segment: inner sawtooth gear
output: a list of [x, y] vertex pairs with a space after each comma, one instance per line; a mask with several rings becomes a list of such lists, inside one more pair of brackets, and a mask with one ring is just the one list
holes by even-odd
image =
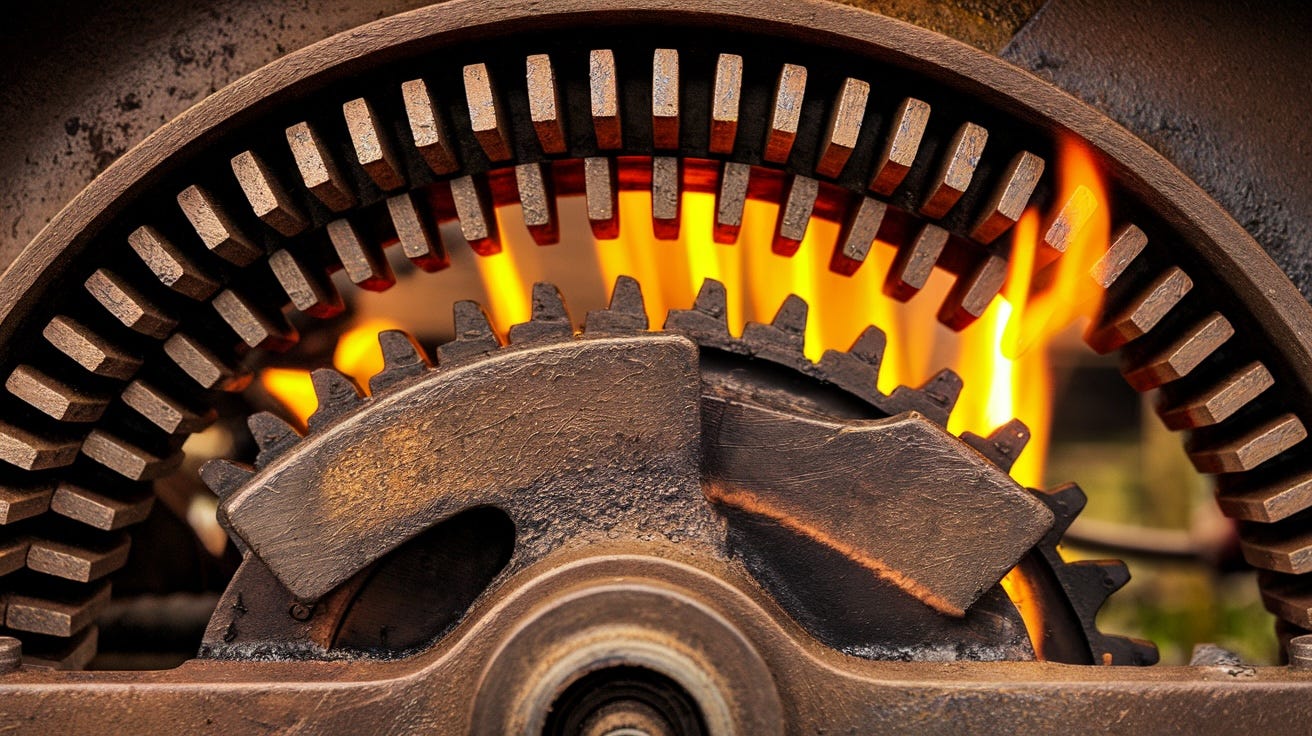
[[[619, 277], [608, 309], [588, 313], [583, 333], [575, 335], [564, 301], [554, 285], [539, 282], [533, 289], [531, 321], [510, 328], [508, 345], [501, 345], [482, 308], [472, 301], [455, 304], [456, 339], [437, 348], [436, 366], [414, 338], [398, 329], [378, 335], [386, 366], [370, 380], [367, 398], [350, 378], [330, 368], [312, 373], [319, 407], [308, 421], [309, 434], [304, 436], [285, 421], [267, 411], [251, 416], [248, 423], [259, 448], [254, 467], [227, 460], [213, 460], [202, 469], [202, 478], [223, 501], [228, 501], [274, 461], [291, 457], [335, 424], [368, 411], [390, 393], [440, 371], [545, 344], [623, 336], [681, 334], [696, 343], [705, 360], [730, 361], [732, 374], [780, 371], [823, 392], [832, 392], [859, 403], [866, 419], [915, 411], [941, 426], [945, 426], [962, 384], [952, 371], [943, 371], [919, 388], [900, 387], [887, 395], [875, 388], [886, 337], [877, 327], [869, 327], [848, 351], [829, 350], [817, 364], [802, 355], [808, 304], [790, 295], [770, 324], [749, 323], [739, 339], [727, 327], [725, 287], [707, 279], [691, 309], [670, 311], [662, 332], [650, 332], [640, 287], [632, 278]], [[370, 582], [367, 569], [319, 601], [302, 602], [277, 583], [235, 533], [231, 536], [247, 558], [212, 620], [202, 652], [205, 656], [236, 659], [267, 656], [339, 656], [348, 651], [373, 656], [397, 654], [384, 637], [364, 646], [357, 639], [324, 637], [323, 631], [341, 631], [347, 614], [369, 617], [350, 604]], [[1031, 490], [1054, 513], [1053, 527], [1019, 564], [1039, 592], [1045, 611], [1044, 631], [1035, 632], [1046, 659], [1076, 663], [1151, 664], [1158, 659], [1152, 643], [1100, 633], [1094, 617], [1106, 598], [1129, 579], [1128, 569], [1119, 561], [1066, 562], [1056, 550], [1063, 533], [1084, 505], [1084, 493], [1072, 483], [1050, 491]], [[801, 614], [797, 618], [819, 638], [852, 654], [880, 658], [1025, 658], [1034, 654], [1026, 640], [1023, 654], [1000, 643], [918, 642], [901, 647], [886, 641], [874, 647], [848, 640]], [[960, 438], [1005, 472], [1029, 438], [1023, 424], [1012, 421], [987, 438], [967, 433]], [[742, 382], [703, 377], [702, 392], [768, 395], [778, 384], [771, 380]], [[1001, 590], [980, 600], [981, 609], [997, 604]], [[271, 598], [274, 602], [252, 612], [250, 601]], [[949, 623], [943, 632], [958, 635], [961, 624]], [[839, 406], [820, 398], [808, 408]], [[918, 608], [919, 615], [940, 619], [929, 608]], [[784, 588], [782, 603], [798, 592]], [[306, 625], [315, 616], [330, 620]], [[482, 581], [491, 584], [495, 570]]]

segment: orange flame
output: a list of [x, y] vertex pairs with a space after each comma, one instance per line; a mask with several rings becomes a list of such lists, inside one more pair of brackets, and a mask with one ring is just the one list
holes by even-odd
[[[960, 356], [954, 367], [966, 378], [966, 386], [948, 427], [954, 431], [992, 429], [1014, 416], [1030, 427], [1032, 438], [1010, 472], [1023, 486], [1043, 486], [1051, 423], [1052, 377], [1048, 348], [1061, 332], [1081, 318], [1090, 316], [1100, 305], [1103, 293], [1088, 276], [1090, 269], [1110, 246], [1110, 214], [1108, 200], [1095, 162], [1087, 149], [1069, 138], [1060, 147], [1058, 207], [1046, 231], [1040, 236], [1041, 213], [1030, 207], [1014, 227], [1008, 277], [1001, 299], [991, 305], [981, 320], [963, 331]], [[1016, 568], [1001, 583], [1024, 620], [1037, 656], [1043, 658], [1044, 616], [1030, 581]], [[1065, 253], [1059, 255], [1049, 252], [1064, 237]], [[975, 390], [975, 386], [987, 386], [986, 395]]]
[[1012, 475], [1021, 484], [1033, 487], [1042, 485], [1050, 413], [1051, 379], [1047, 351], [1040, 349], [1029, 349], [1017, 356], [1007, 355], [1009, 330], [1026, 319], [1030, 305], [1028, 297], [1038, 243], [1039, 215], [1035, 209], [1026, 210], [1014, 229], [1009, 275], [1000, 299], [995, 299], [978, 321], [961, 331], [957, 355], [951, 366], [964, 377], [965, 386], [948, 424], [949, 430], [958, 434], [965, 431], [987, 434], [1013, 418], [1021, 419], [1032, 432], [1030, 443], [1012, 468]]
[[277, 368], [271, 367], [260, 371], [260, 383], [266, 392], [284, 406], [303, 426], [317, 408], [317, 399], [312, 386], [310, 372], [299, 369]]
[[[1108, 201], [1096, 163], [1087, 148], [1070, 138], [1061, 142], [1058, 164], [1059, 189], [1054, 210], [1043, 230], [1044, 215], [1033, 207], [1026, 210], [1012, 231], [1008, 277], [1000, 299], [994, 301], [979, 321], [962, 331], [958, 355], [952, 366], [965, 378], [965, 388], [948, 427], [955, 432], [970, 430], [984, 435], [1012, 417], [1022, 420], [1032, 432], [1031, 440], [1011, 471], [1015, 480], [1033, 488], [1043, 485], [1051, 418], [1052, 380], [1048, 351], [1070, 326], [1099, 308], [1103, 292], [1087, 274], [1109, 247], [1110, 219]], [[1065, 253], [1055, 252], [1053, 244], [1064, 243]]]
[[[334, 351], [333, 364], [336, 369], [353, 378], [367, 394], [368, 379], [383, 369], [383, 359], [377, 336], [380, 332], [401, 327], [395, 321], [374, 318], [365, 320], [355, 325], [340, 336]], [[299, 369], [267, 368], [260, 373], [261, 386], [287, 409], [303, 426], [319, 405], [313, 388], [310, 372]]]
[[[1026, 307], [1009, 322], [1003, 348], [1013, 358], [1038, 345], [1046, 345], [1061, 331], [1079, 319], [1092, 315], [1101, 304], [1104, 292], [1089, 276], [1090, 270], [1109, 248], [1111, 223], [1108, 197], [1097, 165], [1090, 151], [1077, 141], [1067, 138], [1060, 142], [1058, 171], [1059, 191], [1055, 212], [1048, 218], [1041, 242], [1037, 233], [1027, 233], [1024, 241], [1016, 234], [1016, 250], [1027, 251], [1028, 264], [1012, 263], [1011, 278], [1016, 278], [1023, 267], [1027, 272], [1024, 288], [1008, 294], [1009, 301], [1026, 303]], [[1064, 253], [1052, 253], [1051, 246], [1065, 242]]]
[[[888, 335], [888, 348], [878, 384], [887, 392], [899, 385], [925, 380], [929, 375], [932, 332], [917, 334], [919, 339], [903, 334], [906, 307], [882, 292], [882, 282], [896, 254], [895, 247], [878, 241], [873, 245], [865, 265], [850, 277], [828, 269], [833, 245], [839, 234], [839, 224], [813, 219], [795, 256], [781, 256], [771, 249], [778, 204], [750, 199], [745, 204], [739, 240], [733, 245], [715, 244], [711, 239], [715, 213], [715, 194], [690, 191], [683, 196], [679, 238], [674, 241], [655, 240], [651, 225], [649, 192], [624, 190], [619, 194], [621, 231], [617, 240], [596, 242], [595, 253], [603, 282], [610, 285], [618, 275], [630, 275], [642, 283], [649, 317], [654, 327], [663, 324], [667, 310], [689, 307], [705, 279], [715, 279], [726, 285], [729, 330], [739, 336], [747, 321], [769, 322], [790, 293], [807, 300], [810, 311], [805, 343], [807, 356], [817, 361], [826, 349], [847, 349], [869, 325], [879, 326]], [[934, 313], [920, 309], [918, 319]]]
[[1045, 659], [1044, 644], [1045, 621], [1041, 602], [1033, 586], [1033, 582], [1017, 567], [1008, 572], [1000, 582], [1006, 594], [1018, 611], [1025, 626], [1037, 659]]
[[[520, 267], [510, 249], [504, 247], [500, 252], [473, 259], [488, 299], [485, 304], [495, 329], [504, 336], [509, 330], [510, 326], [527, 321], [531, 315], [528, 284], [523, 281]], [[498, 208], [496, 215], [499, 230], [504, 233], [507, 229], [504, 223], [505, 208]]]

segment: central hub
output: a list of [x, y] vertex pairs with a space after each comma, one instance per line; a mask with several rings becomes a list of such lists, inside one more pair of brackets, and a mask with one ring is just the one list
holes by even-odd
[[512, 597], [534, 600], [497, 647], [480, 681], [473, 714], [474, 734], [560, 734], [677, 736], [707, 734], [781, 734], [782, 709], [769, 666], [742, 627], [763, 630], [776, 625], [767, 613], [721, 577], [687, 565], [650, 557], [616, 556], [560, 564], [531, 579]]

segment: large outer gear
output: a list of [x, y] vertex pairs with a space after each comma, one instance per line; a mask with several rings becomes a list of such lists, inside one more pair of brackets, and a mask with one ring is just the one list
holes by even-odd
[[[1268, 607], [1296, 627], [1312, 628], [1312, 557], [1307, 554], [1308, 450], [1303, 419], [1312, 408], [1312, 313], [1295, 289], [1235, 222], [1151, 150], [1086, 107], [997, 60], [888, 19], [818, 3], [743, 3], [715, 0], [674, 8], [662, 0], [546, 1], [530, 4], [453, 3], [393, 18], [288, 57], [202, 103], [116, 163], [57, 218], [8, 269], [0, 295], [0, 341], [27, 348], [0, 355], [0, 458], [6, 463], [0, 538], [7, 632], [25, 638], [25, 659], [78, 668], [95, 652], [94, 618], [108, 598], [106, 577], [125, 557], [123, 531], [150, 511], [150, 482], [174, 471], [185, 436], [214, 421], [222, 393], [247, 385], [242, 361], [251, 348], [277, 350], [296, 340], [281, 311], [289, 305], [312, 317], [338, 313], [344, 303], [324, 274], [344, 267], [363, 289], [386, 288], [381, 249], [394, 242], [423, 269], [446, 265], [431, 220], [455, 219], [480, 253], [496, 246], [492, 205], [530, 204], [532, 234], [546, 243], [555, 235], [554, 195], [584, 194], [598, 234], [616, 234], [616, 189], [640, 187], [661, 195], [651, 221], [661, 235], [677, 225], [679, 194], [689, 189], [717, 192], [716, 239], [733, 239], [745, 197], [781, 203], [777, 249], [794, 249], [812, 215], [846, 223], [831, 266], [840, 272], [859, 267], [883, 218], [897, 233], [899, 256], [886, 287], [904, 299], [936, 263], [959, 277], [941, 316], [954, 327], [978, 315], [1000, 288], [1008, 256], [993, 244], [1026, 203], [1057, 214], [1053, 169], [1037, 171], [1063, 131], [1085, 140], [1106, 170], [1116, 221], [1112, 252], [1090, 274], [1109, 291], [1107, 309], [1088, 339], [1098, 351], [1121, 350], [1126, 378], [1139, 390], [1162, 388], [1159, 412], [1169, 427], [1194, 431], [1187, 448], [1200, 472], [1216, 473], [1222, 510], [1241, 521], [1247, 559], [1272, 573], [1261, 581]], [[743, 116], [712, 119], [708, 92], [722, 75]], [[547, 101], [561, 88], [572, 101], [541, 126], [523, 116], [528, 100]], [[586, 95], [591, 85], [629, 103], [594, 119]], [[657, 80], [682, 103], [675, 118], [650, 113]], [[778, 106], [805, 110], [796, 129], [766, 124]], [[852, 101], [869, 94], [866, 118], [832, 115]], [[525, 62], [545, 56], [556, 73], [525, 76]], [[538, 48], [546, 27], [553, 29], [547, 54], [527, 57], [520, 48]], [[668, 49], [650, 41], [656, 26], [674, 30]], [[787, 76], [782, 99], [772, 83]], [[948, 170], [971, 174], [948, 183]], [[76, 562], [52, 567], [52, 555]]]
[[[457, 340], [439, 347], [437, 368], [413, 339], [397, 331], [380, 336], [387, 367], [370, 380], [371, 396], [364, 399], [348, 378], [327, 368], [314, 373], [320, 408], [309, 420], [310, 434], [303, 439], [289, 424], [267, 413], [253, 416], [250, 424], [260, 449], [254, 468], [219, 460], [206, 466], [202, 476], [230, 507], [234, 496], [258, 492], [262, 473], [275, 462], [296, 467], [297, 453], [311, 451], [314, 441], [340, 423], [367, 413], [390, 395], [436, 372], [494, 357], [501, 360], [523, 352], [525, 369], [538, 357], [530, 348], [572, 341], [680, 334], [692, 339], [703, 351], [702, 403], [727, 394], [767, 402], [782, 394], [791, 413], [838, 413], [839, 422], [914, 412], [945, 426], [961, 384], [952, 372], [941, 373], [920, 389], [900, 388], [887, 396], [875, 389], [884, 340], [883, 333], [871, 326], [848, 352], [829, 351], [818, 364], [802, 356], [807, 305], [790, 296], [771, 324], [749, 323], [741, 339], [730, 335], [725, 318], [725, 287], [707, 280], [693, 308], [670, 313], [663, 332], [650, 332], [638, 282], [621, 276], [607, 310], [589, 313], [584, 333], [577, 337], [556, 287], [538, 283], [533, 292], [533, 320], [510, 329], [510, 345], [501, 347], [482, 310], [470, 302], [456, 305]], [[957, 624], [918, 604], [910, 617], [930, 619], [928, 624], [904, 622], [878, 629], [879, 642], [859, 639], [870, 631], [852, 632], [826, 619], [837, 607], [803, 599], [815, 581], [788, 579], [788, 570], [769, 561], [769, 545], [736, 544], [749, 569], [805, 627], [827, 643], [855, 654], [878, 658], [1009, 658], [1034, 656], [1026, 641], [1006, 643], [1005, 629], [989, 628], [1002, 618], [1018, 622], [999, 588], [976, 604], [981, 609]], [[212, 657], [241, 658], [270, 655], [323, 656], [352, 648], [383, 655], [396, 649], [336, 635], [348, 614], [365, 615], [350, 603], [368, 587], [369, 572], [361, 570], [328, 594], [314, 596], [320, 622], [305, 625], [304, 606], [250, 553], [212, 622], [205, 649]], [[1041, 592], [1046, 616], [1043, 630], [1029, 632], [1045, 658], [1059, 661], [1112, 664], [1148, 664], [1157, 660], [1152, 644], [1099, 633], [1093, 620], [1102, 601], [1129, 578], [1121, 562], [1064, 563], [1055, 547], [1083, 500], [1078, 489], [1070, 486], [1040, 496], [1058, 521], [1021, 563]], [[1014, 422], [990, 438], [967, 436], [966, 442], [1004, 471], [1024, 446], [1025, 429]], [[896, 619], [895, 601], [868, 576], [843, 592], [845, 607], [866, 610], [866, 618], [876, 618], [874, 611], [860, 607], [875, 600], [884, 619]], [[666, 516], [649, 520], [654, 534], [665, 524], [696, 525], [691, 516], [671, 522]], [[311, 453], [300, 465], [328, 471]], [[311, 574], [322, 575], [327, 560], [316, 556]], [[326, 551], [312, 536], [295, 543]], [[826, 577], [816, 565], [804, 578]], [[728, 367], [708, 367], [707, 360], [729, 361]], [[430, 633], [440, 633], [452, 622], [444, 620]], [[545, 453], [559, 452], [547, 444], [535, 450]], [[406, 639], [401, 649], [423, 643]], [[266, 558], [279, 550], [261, 549]], [[751, 540], [751, 530], [736, 538]], [[399, 452], [423, 452], [417, 446]]]

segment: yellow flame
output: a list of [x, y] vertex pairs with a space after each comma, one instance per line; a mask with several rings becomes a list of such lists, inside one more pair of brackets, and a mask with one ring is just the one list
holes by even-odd
[[265, 390], [304, 425], [308, 418], [317, 409], [317, 399], [312, 385], [310, 372], [301, 369], [265, 368], [260, 372], [260, 383]]
[[400, 325], [391, 320], [379, 318], [371, 318], [358, 323], [341, 335], [334, 350], [333, 363], [337, 369], [352, 377], [367, 391], [368, 379], [383, 369], [384, 364], [382, 352], [377, 337], [379, 333], [389, 330], [401, 329]]
[[[1097, 165], [1088, 149], [1073, 139], [1064, 139], [1060, 144], [1058, 175], [1059, 187], [1056, 204], [1048, 222], [1049, 231], [1028, 233], [1024, 242], [1016, 235], [1016, 248], [1029, 252], [1024, 265], [1024, 289], [1014, 296], [1008, 291], [1008, 299], [1026, 299], [1028, 308], [1015, 315], [1009, 326], [1003, 349], [1014, 357], [1036, 346], [1045, 346], [1061, 331], [1078, 319], [1092, 315], [1101, 304], [1104, 292], [1088, 275], [1092, 267], [1109, 249], [1111, 221], [1108, 197]], [[1049, 238], [1054, 218], [1064, 211], [1073, 225], [1065, 251], [1059, 258], [1039, 242]], [[1021, 266], [1013, 260], [1010, 275], [1013, 279], [1020, 275]]]
[[[505, 335], [512, 325], [527, 321], [531, 315], [530, 292], [523, 278], [514, 254], [510, 247], [503, 247], [500, 252], [475, 258], [474, 262], [484, 287], [487, 300], [485, 304], [494, 327], [501, 335]], [[505, 233], [507, 229], [504, 219], [504, 208], [497, 208], [496, 215], [499, 231]]]
[[999, 583], [1019, 612], [1024, 623], [1037, 659], [1045, 659], [1043, 632], [1044, 628], [1044, 620], [1041, 602], [1033, 586], [1033, 582], [1017, 568], [1013, 568]]
[[[1051, 415], [1052, 381], [1048, 350], [1062, 331], [1097, 307], [1101, 292], [1086, 274], [1108, 247], [1110, 223], [1106, 194], [1094, 159], [1082, 145], [1070, 140], [1061, 142], [1057, 164], [1058, 195], [1045, 213], [1031, 206], [1000, 244], [1010, 246], [1009, 269], [1003, 292], [975, 323], [955, 334], [936, 323], [937, 308], [953, 282], [950, 274], [936, 268], [925, 289], [905, 304], [883, 294], [884, 281], [896, 255], [895, 245], [874, 241], [864, 263], [851, 275], [836, 274], [828, 266], [841, 231], [838, 224], [813, 218], [795, 255], [782, 257], [771, 249], [779, 205], [759, 200], [747, 200], [737, 243], [714, 243], [715, 194], [690, 191], [683, 196], [678, 240], [657, 240], [651, 220], [651, 192], [623, 190], [618, 195], [619, 237], [592, 243], [593, 263], [571, 261], [571, 269], [595, 274], [608, 290], [620, 274], [641, 282], [651, 325], [659, 329], [668, 310], [688, 308], [706, 278], [726, 285], [729, 330], [737, 336], [748, 321], [769, 322], [790, 293], [807, 301], [810, 312], [805, 338], [805, 355], [816, 361], [829, 349], [846, 350], [870, 324], [884, 330], [888, 340], [877, 388], [886, 393], [901, 385], [917, 386], [942, 367], [953, 368], [964, 378], [964, 389], [947, 428], [986, 435], [1014, 417], [1028, 425], [1033, 437], [1011, 470], [1016, 481], [1028, 486], [1042, 486]], [[542, 276], [542, 265], [522, 237], [507, 241], [501, 253], [474, 258], [494, 326], [501, 332], [530, 317], [529, 282]], [[303, 420], [314, 410], [313, 395], [305, 372], [269, 369], [261, 376], [264, 386]], [[362, 383], [380, 362], [364, 357], [380, 325], [367, 323], [354, 326], [339, 343], [335, 363]], [[1041, 650], [1042, 619], [1030, 582], [1015, 570], [1003, 582]], [[502, 207], [496, 213], [502, 234], [522, 230], [522, 224], [504, 219], [515, 207]], [[1072, 229], [1064, 240], [1051, 225], [1061, 212]], [[1066, 247], [1060, 258], [1052, 246], [1059, 242]]]
[[[1051, 231], [1040, 233], [1042, 216], [1035, 207], [1027, 210], [1013, 229], [1008, 277], [1001, 299], [995, 300], [979, 321], [962, 331], [960, 349], [954, 366], [965, 379], [965, 388], [948, 427], [953, 431], [988, 432], [1015, 416], [1030, 428], [1032, 437], [1010, 472], [1019, 483], [1033, 487], [1042, 486], [1050, 434], [1053, 382], [1048, 347], [1055, 336], [1079, 319], [1091, 315], [1100, 304], [1103, 293], [1088, 276], [1090, 269], [1110, 246], [1110, 215], [1108, 202], [1098, 169], [1089, 151], [1072, 139], [1061, 143], [1058, 172], [1059, 190], [1053, 217], [1064, 212], [1073, 225], [1064, 254], [1059, 257], [1047, 251]], [[1015, 568], [1001, 582], [1025, 622], [1037, 656], [1043, 657], [1044, 616], [1031, 582]]]
[[1029, 292], [1039, 239], [1039, 213], [1032, 209], [1026, 211], [1014, 229], [1008, 279], [1000, 299], [995, 299], [978, 321], [962, 330], [957, 354], [952, 366], [965, 378], [965, 386], [947, 427], [954, 433], [970, 431], [986, 435], [1013, 418], [1021, 419], [1032, 431], [1030, 443], [1012, 468], [1012, 475], [1021, 485], [1042, 486], [1050, 410], [1051, 377], [1047, 351], [1040, 349], [1025, 350], [1020, 356], [1009, 355], [1007, 349], [1008, 328], [1024, 319], [1029, 302]]
[[[399, 329], [401, 325], [391, 320], [376, 318], [359, 322], [340, 336], [334, 351], [333, 364], [336, 369], [353, 378], [367, 394], [368, 379], [383, 369], [383, 358], [377, 335], [386, 330]], [[262, 387], [304, 425], [318, 407], [318, 401], [313, 388], [310, 372], [301, 369], [267, 368], [260, 373]]]
[[806, 355], [817, 361], [826, 349], [848, 349], [866, 327], [876, 325], [886, 332], [889, 346], [878, 384], [887, 392], [898, 386], [928, 378], [933, 330], [921, 331], [921, 340], [905, 336], [899, 313], [904, 306], [882, 292], [883, 279], [897, 253], [894, 246], [881, 242], [874, 243], [865, 264], [851, 277], [831, 272], [829, 262], [840, 227], [836, 223], [813, 219], [795, 256], [789, 257], [773, 253], [772, 242], [778, 204], [750, 199], [745, 204], [739, 239], [733, 244], [717, 244], [711, 238], [715, 214], [715, 197], [712, 193], [688, 192], [682, 200], [681, 227], [678, 241], [655, 240], [650, 223], [650, 193], [624, 190], [619, 194], [620, 237], [596, 243], [595, 252], [602, 281], [610, 285], [618, 275], [630, 275], [642, 283], [649, 317], [654, 327], [662, 324], [668, 309], [688, 308], [706, 278], [724, 283], [728, 298], [727, 320], [731, 334], [739, 335], [747, 321], [769, 322], [790, 293], [807, 300], [810, 311], [806, 336]]
[[[828, 268], [841, 226], [813, 218], [795, 255], [782, 257], [771, 249], [779, 205], [754, 199], [746, 201], [738, 241], [730, 245], [714, 243], [715, 194], [690, 191], [683, 196], [678, 240], [657, 240], [651, 223], [651, 192], [626, 190], [619, 192], [620, 237], [593, 243], [594, 264], [576, 263], [578, 271], [593, 269], [608, 289], [618, 275], [631, 275], [642, 284], [652, 327], [660, 327], [668, 310], [689, 307], [705, 279], [718, 279], [727, 287], [729, 331], [740, 335], [746, 321], [769, 322], [790, 293], [805, 299], [810, 309], [805, 345], [806, 356], [817, 361], [827, 349], [847, 350], [868, 325], [884, 330], [888, 343], [878, 384], [886, 392], [902, 385], [919, 385], [934, 370], [948, 366], [964, 376], [965, 387], [949, 428], [986, 434], [1013, 416], [1027, 422], [1035, 438], [1014, 472], [1018, 480], [1030, 484], [1042, 483], [1041, 447], [1047, 433], [1049, 370], [1043, 349], [1056, 334], [1092, 309], [1101, 293], [1087, 276], [1091, 264], [1106, 251], [1110, 219], [1096, 164], [1084, 146], [1064, 140], [1058, 162], [1059, 195], [1048, 213], [1029, 208], [1010, 233], [1009, 273], [1001, 298], [994, 300], [979, 320], [956, 335], [939, 326], [932, 316], [952, 277], [936, 269], [927, 287], [906, 305], [884, 294], [883, 286], [897, 247], [876, 240], [865, 261], [852, 275], [837, 274]], [[472, 258], [494, 326], [501, 332], [530, 317], [529, 282], [541, 266], [525, 238], [508, 238], [501, 253]], [[373, 337], [384, 326], [368, 321], [354, 326], [342, 339], [334, 364], [363, 382], [382, 363], [352, 356], [377, 353]], [[1065, 209], [1081, 224], [1068, 239], [1065, 255], [1057, 259], [1044, 244], [1044, 224]], [[304, 405], [309, 380], [294, 371], [270, 368], [263, 377], [278, 395]], [[504, 206], [496, 212], [502, 234], [517, 234], [522, 227]]]

